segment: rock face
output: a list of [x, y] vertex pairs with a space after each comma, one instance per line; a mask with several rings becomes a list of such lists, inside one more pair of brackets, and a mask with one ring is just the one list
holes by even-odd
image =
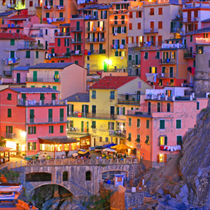
[[201, 111], [198, 117], [197, 124], [196, 128], [194, 129], [184, 137], [182, 151], [182, 156], [179, 163], [179, 167], [180, 175], [185, 183], [186, 183], [189, 191], [188, 199], [189, 203], [196, 205], [202, 206], [204, 205], [210, 208], [210, 108], [208, 105], [207, 109]]

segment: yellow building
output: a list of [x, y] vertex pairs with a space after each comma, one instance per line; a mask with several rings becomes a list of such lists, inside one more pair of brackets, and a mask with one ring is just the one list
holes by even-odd
[[128, 110], [136, 110], [140, 107], [140, 102], [141, 94], [144, 94], [146, 89], [150, 89], [152, 87], [147, 84], [137, 77], [117, 76], [106, 76], [91, 86], [89, 94], [84, 95], [84, 94], [79, 93], [64, 99], [68, 101], [68, 105], [69, 135], [74, 138], [76, 134], [79, 139], [83, 138], [84, 140], [81, 145], [86, 145], [82, 147], [84, 148], [90, 146], [88, 145], [95, 146], [107, 144], [112, 142], [118, 144], [120, 143], [120, 140], [125, 140], [126, 128], [126, 114]]

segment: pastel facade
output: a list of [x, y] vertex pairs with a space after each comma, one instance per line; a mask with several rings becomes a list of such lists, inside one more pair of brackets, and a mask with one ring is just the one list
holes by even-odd
[[8, 88], [0, 91], [1, 99], [1, 124], [0, 129], [1, 135], [6, 139], [6, 143], [8, 147], [12, 147], [13, 152], [19, 153], [23, 152], [27, 152], [27, 156], [28, 155], [36, 154], [46, 146], [40, 144], [39, 138], [53, 138], [65, 137], [66, 133], [67, 113], [66, 104], [57, 100], [59, 97], [59, 91], [54, 90], [50, 88]]
[[80, 66], [73, 63], [40, 63], [40, 64], [33, 66], [29, 68], [29, 72], [27, 76], [27, 87], [46, 87], [50, 86], [54, 89], [60, 91], [60, 99], [63, 99], [75, 93], [80, 92], [85, 93], [86, 91], [86, 77], [87, 73], [86, 69], [85, 69]]
[[[188, 97], [184, 96], [175, 97], [175, 91], [179, 92], [178, 88], [173, 88], [168, 87], [166, 93], [166, 89], [161, 91], [157, 92], [159, 90], [153, 90], [149, 91], [153, 94], [153, 96], [149, 94], [146, 97], [145, 103], [141, 105], [140, 110], [129, 111], [126, 116], [126, 121], [128, 125], [126, 135], [126, 144], [133, 147], [137, 150], [136, 154], [138, 158], [142, 160], [147, 167], [154, 167], [162, 165], [166, 162], [173, 156], [180, 153], [181, 146], [184, 135], [191, 129], [193, 129], [196, 124], [197, 114], [203, 109], [207, 107], [208, 98], [198, 98], [196, 99], [192, 96]], [[164, 98], [161, 98], [161, 95], [154, 95], [154, 94], [159, 94], [165, 93]], [[167, 94], [172, 94], [172, 97], [167, 97]]]

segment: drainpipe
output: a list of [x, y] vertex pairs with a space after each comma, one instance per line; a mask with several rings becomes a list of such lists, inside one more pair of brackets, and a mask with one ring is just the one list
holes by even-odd
[[153, 137], [152, 139], [153, 135], [152, 137], [153, 124], [152, 121], [153, 123], [152, 119], [154, 118], [151, 118], [151, 128], [150, 133], [151, 137], [150, 150], [150, 156], [151, 162], [150, 163], [150, 167], [152, 167], [152, 153], [153, 155], [152, 151], [153, 153], [152, 147]]

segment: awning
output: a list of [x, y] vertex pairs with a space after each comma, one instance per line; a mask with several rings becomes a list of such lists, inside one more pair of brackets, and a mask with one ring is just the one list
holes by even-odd
[[11, 150], [13, 148], [5, 147], [0, 146], [0, 152], [6, 152]]
[[42, 137], [44, 138], [37, 138], [39, 139], [39, 143], [44, 144], [42, 143], [49, 144], [60, 144], [73, 143], [77, 143], [78, 141], [76, 139], [68, 137], [58, 138], [54, 137], [56, 138], [46, 138]]
[[75, 133], [71, 134], [67, 134], [68, 138], [72, 138], [77, 139], [77, 138], [82, 139], [83, 138], [90, 137], [90, 135], [88, 134], [78, 134]]

